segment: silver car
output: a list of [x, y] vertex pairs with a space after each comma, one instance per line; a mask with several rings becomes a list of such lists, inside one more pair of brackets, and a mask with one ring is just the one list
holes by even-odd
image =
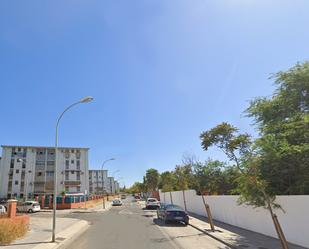
[[38, 202], [34, 201], [28, 201], [24, 202], [18, 202], [17, 205], [17, 212], [25, 212], [30, 213], [37, 212], [41, 210], [40, 208], [40, 204]]

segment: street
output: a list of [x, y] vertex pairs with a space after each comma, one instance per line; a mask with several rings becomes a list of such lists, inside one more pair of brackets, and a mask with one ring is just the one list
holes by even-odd
[[165, 225], [160, 221], [156, 219], [156, 210], [143, 210], [143, 206], [136, 202], [132, 202], [132, 199], [128, 199], [123, 202], [123, 206], [119, 207], [112, 207], [110, 211], [102, 213], [89, 213], [85, 214], [73, 213], [68, 216], [74, 218], [85, 219], [91, 223], [90, 228], [76, 240], [71, 244], [69, 248], [79, 249], [83, 249], [87, 248], [92, 249], [100, 248], [113, 249], [174, 249], [178, 248], [189, 249], [200, 249], [204, 248], [211, 249], [227, 248], [226, 246], [213, 239], [193, 228], [189, 226], [186, 227], [182, 224], [171, 224]]

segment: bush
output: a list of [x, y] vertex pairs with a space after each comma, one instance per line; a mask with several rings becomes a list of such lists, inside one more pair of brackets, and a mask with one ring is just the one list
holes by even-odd
[[0, 219], [0, 245], [8, 244], [17, 239], [25, 235], [28, 229], [28, 225], [22, 220], [9, 219], [3, 218], [4, 219]]

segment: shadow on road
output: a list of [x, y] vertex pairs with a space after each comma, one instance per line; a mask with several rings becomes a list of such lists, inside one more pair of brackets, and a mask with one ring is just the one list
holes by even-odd
[[170, 221], [165, 223], [163, 220], [156, 218], [153, 219], [154, 224], [162, 227], [183, 227], [187, 226], [183, 223], [174, 221]]

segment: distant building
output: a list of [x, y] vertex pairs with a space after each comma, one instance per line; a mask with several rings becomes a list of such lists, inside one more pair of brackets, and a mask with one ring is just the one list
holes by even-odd
[[120, 186], [118, 181], [114, 181], [115, 188], [115, 192], [118, 193], [120, 192]]
[[115, 190], [114, 177], [108, 177], [107, 186], [107, 192], [113, 194], [115, 193]]
[[104, 192], [104, 193], [108, 192], [109, 193], [108, 187], [108, 183], [107, 170], [89, 170], [89, 192], [94, 194], [95, 193], [100, 193]]
[[[12, 146], [2, 145], [2, 158], [0, 162], [0, 197], [5, 198], [9, 198], [13, 197], [22, 198], [26, 195], [30, 197], [37, 195], [53, 194], [54, 184], [55, 149], [51, 147], [21, 146]], [[72, 148], [62, 147], [58, 149], [57, 158], [57, 180], [58, 178], [57, 188], [58, 196], [64, 191], [70, 193], [76, 193], [88, 191], [89, 182], [88, 179], [88, 148]]]

